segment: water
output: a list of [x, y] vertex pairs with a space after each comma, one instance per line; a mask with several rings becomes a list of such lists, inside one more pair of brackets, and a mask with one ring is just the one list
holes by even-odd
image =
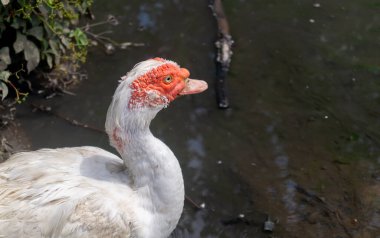
[[[100, 49], [91, 49], [85, 68], [89, 77], [75, 90], [76, 96], [66, 96], [47, 101], [31, 97], [32, 102], [48, 105], [61, 114], [99, 128], [103, 128], [105, 114], [118, 80], [136, 63], [147, 58], [158, 56], [174, 60], [190, 70], [192, 77], [207, 80], [211, 88], [203, 94], [180, 98], [158, 115], [152, 126], [152, 131], [170, 146], [179, 159], [183, 169], [187, 196], [206, 209], [197, 210], [187, 202], [180, 222], [172, 237], [380, 237], [380, 227], [380, 109], [380, 68], [379, 5], [373, 1], [282, 1], [276, 0], [256, 1], [223, 1], [235, 42], [233, 59], [228, 80], [231, 108], [227, 110], [217, 110], [213, 88], [216, 26], [205, 1], [116, 1], [96, 2], [93, 10], [98, 20], [104, 20], [109, 13], [115, 15], [121, 23], [117, 26], [98, 27], [93, 31], [113, 30], [112, 38], [119, 41], [145, 42], [145, 47], [118, 51], [109, 57]], [[106, 136], [98, 132], [70, 125], [64, 120], [41, 113], [32, 113], [25, 104], [19, 111], [18, 116], [33, 148], [92, 145], [111, 150]], [[265, 233], [262, 228], [268, 217], [276, 224], [273, 232]]]

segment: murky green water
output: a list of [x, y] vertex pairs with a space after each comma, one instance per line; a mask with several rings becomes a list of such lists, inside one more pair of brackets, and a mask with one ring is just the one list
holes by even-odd
[[[190, 69], [193, 77], [205, 79], [212, 87], [204, 94], [181, 98], [160, 114], [153, 123], [152, 130], [171, 147], [179, 159], [183, 169], [187, 195], [199, 204], [205, 203], [205, 209], [197, 210], [187, 202], [180, 223], [172, 237], [380, 237], [380, 31], [380, 2], [367, 0], [327, 1], [223, 0], [235, 43], [228, 85], [232, 107], [224, 111], [216, 109], [215, 96], [212, 86], [214, 78], [214, 45], [216, 26], [206, 1], [134, 1], [95, 1], [94, 13], [99, 21], [111, 14], [115, 15], [121, 23], [117, 26], [95, 28], [94, 31], [113, 30], [112, 38], [121, 41], [145, 42], [147, 46], [116, 52], [109, 57], [99, 49], [91, 50], [86, 68], [89, 77], [75, 90], [76, 96], [67, 96], [46, 101], [32, 97], [33, 102], [52, 106], [54, 110], [66, 116], [102, 129], [105, 113], [119, 78], [137, 62], [155, 55], [171, 59]], [[86, 145], [93, 145], [112, 150], [105, 135], [86, 129], [72, 126], [63, 120], [40, 113], [32, 113], [25, 106], [18, 115], [34, 148]], [[273, 233], [263, 232], [263, 225], [268, 216], [276, 224]]]

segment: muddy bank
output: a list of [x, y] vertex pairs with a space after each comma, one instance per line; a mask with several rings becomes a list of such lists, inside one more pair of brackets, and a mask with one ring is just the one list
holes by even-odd
[[22, 151], [29, 150], [31, 146], [25, 134], [23, 129], [21, 128], [20, 124], [17, 120], [13, 120], [13, 121], [9, 123], [1, 128], [0, 129], [0, 163], [4, 161], [9, 158], [12, 154]]

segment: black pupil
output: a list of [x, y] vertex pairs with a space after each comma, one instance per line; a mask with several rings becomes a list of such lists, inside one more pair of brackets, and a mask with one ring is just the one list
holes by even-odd
[[171, 81], [171, 77], [169, 76], [168, 75], [165, 79], [165, 81], [170, 82]]

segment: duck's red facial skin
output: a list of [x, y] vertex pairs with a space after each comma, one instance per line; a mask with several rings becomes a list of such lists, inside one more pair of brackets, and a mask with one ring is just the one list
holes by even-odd
[[[131, 86], [132, 92], [131, 98], [129, 102], [129, 108], [134, 108], [144, 106], [165, 105], [174, 100], [186, 86], [185, 78], [186, 80], [190, 74], [188, 70], [184, 68], [180, 68], [173, 64], [168, 63], [160, 66], [141, 76], [132, 82]], [[158, 92], [159, 95], [156, 94], [151, 92]]]

